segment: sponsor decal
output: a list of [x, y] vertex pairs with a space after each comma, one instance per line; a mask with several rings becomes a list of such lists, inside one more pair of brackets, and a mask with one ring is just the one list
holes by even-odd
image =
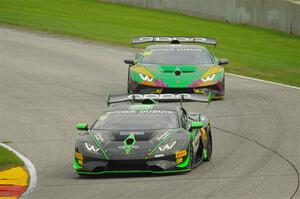
[[107, 112], [108, 115], [119, 114], [134, 114], [137, 112], [134, 110], [115, 110], [117, 111], [113, 111]]
[[203, 49], [197, 48], [177, 48], [176, 51], [203, 51]]
[[128, 134], [137, 135], [144, 135], [144, 132], [142, 131], [122, 131], [121, 130], [120, 135], [130, 135]]
[[118, 146], [119, 149], [139, 149], [139, 145], [129, 145], [127, 146]]
[[91, 144], [85, 142], [85, 146], [88, 151], [97, 152], [100, 150], [97, 146], [96, 148], [93, 144]]
[[174, 114], [174, 111], [162, 110], [140, 110], [139, 114], [140, 113], [145, 113], [148, 114], [146, 113], [151, 114]]
[[146, 75], [144, 75], [140, 73], [139, 76], [140, 74], [141, 79], [145, 81], [149, 81], [152, 82], [154, 78], [152, 76], [151, 78]]
[[173, 40], [177, 40], [183, 42], [190, 42], [197, 41], [201, 42], [200, 41], [204, 42], [208, 40], [207, 39], [202, 37], [165, 37], [161, 36], [163, 37], [141, 37], [137, 38], [141, 41], [145, 41], [143, 42], [150, 41], [161, 41], [166, 42], [170, 41], [169, 42]]
[[173, 142], [173, 143], [169, 145], [170, 144], [163, 145], [165, 146], [160, 146], [159, 149], [161, 151], [169, 150], [173, 148], [173, 147], [176, 143], [176, 141]]
[[139, 104], [136, 104], [132, 105], [128, 108], [131, 110], [146, 110], [154, 108], [153, 107], [153, 105], [149, 105]]
[[[189, 51], [196, 52], [202, 52], [203, 50], [204, 49], [196, 48], [177, 48], [178, 46], [182, 46], [180, 45], [176, 45], [176, 48], [174, 45], [173, 49], [171, 45], [171, 48], [157, 48], [153, 49], [153, 52], [175, 52], [173, 51], [181, 52], [185, 52]], [[147, 55], [149, 55], [148, 53]]]
[[144, 107], [146, 109], [142, 110], [123, 110], [117, 111], [107, 112], [108, 115], [125, 114], [174, 114], [175, 112], [176, 111], [162, 110], [148, 110]]
[[181, 99], [182, 95], [185, 99], [189, 99], [193, 97], [189, 94], [143, 94], [145, 95], [141, 94], [133, 94], [128, 96], [129, 99], [133, 99], [133, 95], [136, 100], [151, 99], [159, 99], [164, 100]]
[[211, 81], [215, 78], [215, 74], [211, 75], [206, 77], [207, 78], [202, 78], [202, 81], [205, 82]]

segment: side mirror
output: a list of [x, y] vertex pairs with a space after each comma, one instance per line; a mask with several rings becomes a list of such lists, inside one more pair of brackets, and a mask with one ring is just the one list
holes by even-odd
[[134, 60], [130, 59], [125, 59], [124, 62], [126, 64], [133, 65], [134, 64]]
[[78, 123], [77, 122], [76, 129], [81, 130], [86, 130], [84, 131], [88, 130], [88, 124], [84, 123]]
[[227, 59], [220, 59], [219, 61], [219, 65], [225, 65], [229, 63], [229, 60]]
[[194, 129], [200, 129], [205, 125], [201, 122], [192, 122], [191, 124], [191, 128]]

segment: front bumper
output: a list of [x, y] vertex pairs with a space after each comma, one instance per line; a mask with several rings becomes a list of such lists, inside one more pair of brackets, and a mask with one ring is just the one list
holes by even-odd
[[73, 168], [76, 173], [81, 174], [97, 174], [120, 173], [158, 173], [156, 174], [164, 173], [185, 172], [190, 170], [189, 164], [190, 160], [189, 154], [185, 157], [183, 157], [180, 163], [176, 163], [176, 159], [174, 155], [164, 157], [164, 159], [160, 158], [155, 158], [139, 160], [101, 160], [86, 158], [84, 157], [82, 164], [80, 165], [77, 158], [74, 158], [73, 164]]
[[208, 95], [211, 92], [214, 97], [212, 98], [218, 98], [223, 97], [225, 93], [224, 89], [220, 88], [218, 85], [214, 85], [205, 87], [183, 88], [167, 88], [155, 87], [138, 84], [130, 90], [134, 94], [145, 94], [154, 93], [158, 94], [163, 93], [191, 93]]

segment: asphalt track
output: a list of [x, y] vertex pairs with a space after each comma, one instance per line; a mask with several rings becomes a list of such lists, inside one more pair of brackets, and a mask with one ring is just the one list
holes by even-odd
[[[9, 141], [11, 146], [25, 154], [33, 163], [37, 169], [38, 181], [36, 189], [30, 198], [102, 198], [106, 199], [119, 198], [125, 199], [146, 198], [249, 198], [291, 198], [299, 185], [297, 173], [300, 167], [300, 90], [226, 75], [226, 98], [222, 101], [215, 101], [203, 112], [211, 118], [213, 128], [214, 151], [212, 160], [201, 165], [191, 172], [178, 175], [155, 176], [151, 175], [117, 175], [86, 178], [79, 177], [72, 172], [72, 160], [74, 141], [77, 133], [74, 127], [77, 122], [84, 121], [91, 123], [101, 111], [106, 108], [105, 100], [107, 93], [125, 93], [127, 67], [122, 60], [131, 56], [134, 50], [120, 47], [114, 47], [38, 33], [33, 33], [2, 27], [0, 31], [1, 35], [1, 102], [0, 137], [1, 141]], [[199, 103], [185, 103], [187, 110], [201, 111], [205, 105]], [[293, 198], [300, 198], [299, 190]]]

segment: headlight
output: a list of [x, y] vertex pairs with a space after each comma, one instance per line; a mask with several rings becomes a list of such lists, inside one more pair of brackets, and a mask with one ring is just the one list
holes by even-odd
[[202, 78], [202, 81], [205, 82], [211, 81], [215, 78], [215, 74], [213, 74], [204, 78]]
[[96, 152], [97, 152], [101, 149], [98, 147], [97, 147], [94, 145], [90, 143], [85, 142], [84, 144], [87, 151]]
[[176, 141], [174, 141], [169, 143], [168, 143], [159, 147], [159, 150], [162, 152], [166, 150], [168, 150], [172, 149], [175, 144], [176, 144]]
[[151, 78], [144, 74], [140, 73], [139, 76], [140, 74], [141, 79], [145, 81], [149, 81], [152, 82], [153, 80], [153, 78]]

